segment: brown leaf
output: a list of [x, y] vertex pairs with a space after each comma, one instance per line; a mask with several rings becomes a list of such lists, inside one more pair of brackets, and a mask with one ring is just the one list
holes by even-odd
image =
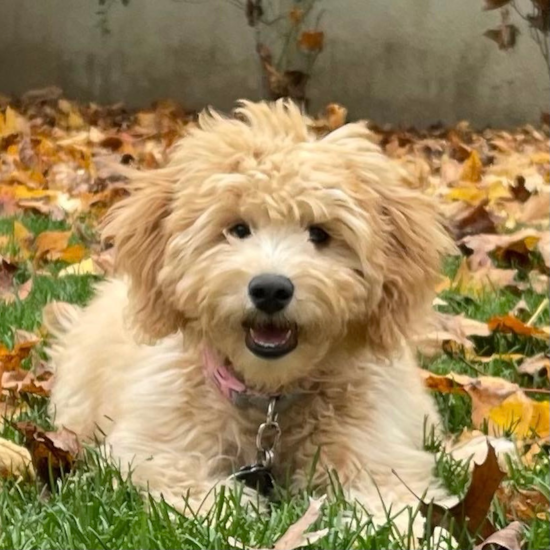
[[462, 547], [468, 547], [468, 535], [475, 539], [486, 538], [496, 531], [487, 518], [491, 503], [495, 493], [505, 475], [500, 469], [496, 453], [493, 447], [488, 443], [488, 452], [484, 462], [474, 466], [471, 483], [464, 498], [453, 507], [448, 509], [434, 503], [422, 503], [420, 510], [424, 517], [431, 517], [429, 524], [432, 534], [435, 527], [439, 526], [449, 530]]
[[44, 397], [49, 397], [53, 383], [53, 377], [51, 372], [45, 371], [39, 376], [30, 371], [21, 369], [13, 371], [4, 372], [1, 377], [1, 384], [2, 389], [15, 392], [17, 394], [32, 394]]
[[544, 339], [548, 339], [549, 335], [544, 330], [528, 325], [513, 315], [509, 315], [499, 316], [495, 316], [488, 320], [488, 325], [491, 331], [505, 333], [509, 333], [526, 336], [531, 336]]
[[60, 478], [63, 473], [67, 474], [71, 471], [80, 453], [81, 448], [75, 433], [65, 428], [54, 432], [46, 432], [31, 422], [17, 422], [14, 427], [25, 436], [25, 445], [30, 453], [34, 467], [41, 480], [52, 488], [56, 480]]
[[470, 209], [462, 216], [458, 219], [456, 219], [452, 225], [453, 235], [457, 241], [469, 235], [473, 235], [482, 233], [487, 234], [496, 233], [496, 226], [493, 218], [486, 208], [487, 204], [487, 200]]
[[482, 542], [474, 547], [474, 550], [484, 550], [489, 546], [496, 547], [500, 550], [521, 550], [521, 539], [523, 531], [523, 527], [521, 523], [515, 520], [513, 523], [491, 535]]
[[550, 502], [539, 490], [533, 489], [520, 489], [511, 484], [503, 484], [498, 489], [496, 495], [504, 510], [508, 520], [515, 520], [528, 521], [538, 517], [542, 519], [548, 518]]

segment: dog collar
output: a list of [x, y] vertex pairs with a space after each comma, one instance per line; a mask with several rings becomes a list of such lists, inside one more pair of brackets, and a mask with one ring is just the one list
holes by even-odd
[[277, 412], [281, 412], [287, 409], [303, 392], [297, 391], [285, 394], [263, 394], [246, 387], [244, 383], [233, 375], [227, 363], [220, 360], [218, 354], [206, 347], [203, 352], [203, 361], [206, 374], [208, 378], [214, 382], [221, 394], [229, 400], [236, 406], [240, 408], [244, 408], [253, 407], [264, 412], [268, 411], [269, 403], [272, 398], [277, 398], [276, 406]]

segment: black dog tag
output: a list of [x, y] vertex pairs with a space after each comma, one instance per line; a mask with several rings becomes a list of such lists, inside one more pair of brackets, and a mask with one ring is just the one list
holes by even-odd
[[259, 463], [256, 464], [244, 466], [239, 471], [234, 474], [235, 479], [242, 482], [247, 486], [256, 490], [262, 495], [269, 498], [274, 486], [274, 481], [270, 469]]

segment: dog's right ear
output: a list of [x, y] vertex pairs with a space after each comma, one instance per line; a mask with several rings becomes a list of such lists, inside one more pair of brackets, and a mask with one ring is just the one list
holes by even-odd
[[178, 330], [178, 314], [166, 299], [158, 283], [158, 274], [163, 264], [168, 237], [164, 227], [166, 218], [169, 214], [173, 190], [173, 182], [164, 171], [156, 172], [137, 172], [131, 175], [131, 195], [114, 206], [107, 215], [103, 224], [102, 238], [113, 242], [115, 249], [115, 270], [129, 279], [129, 305], [126, 313], [137, 339], [144, 342], [151, 343]]

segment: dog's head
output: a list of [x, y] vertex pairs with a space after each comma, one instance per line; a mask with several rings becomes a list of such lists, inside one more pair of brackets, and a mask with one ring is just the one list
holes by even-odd
[[307, 119], [291, 103], [279, 102], [273, 105], [244, 103], [233, 120], [214, 113], [201, 115], [198, 127], [181, 140], [165, 169], [135, 175], [133, 194], [114, 208], [108, 219], [105, 234], [114, 238], [119, 268], [130, 277], [130, 298], [132, 321], [142, 334], [156, 340], [188, 325], [198, 330], [206, 345], [213, 347], [251, 384], [274, 387], [300, 378], [338, 346], [366, 346], [382, 354], [397, 345], [430, 301], [441, 255], [448, 248], [448, 239], [439, 222], [432, 201], [403, 184], [401, 170], [368, 139], [369, 131], [361, 124], [349, 124], [318, 140], [309, 133]]

